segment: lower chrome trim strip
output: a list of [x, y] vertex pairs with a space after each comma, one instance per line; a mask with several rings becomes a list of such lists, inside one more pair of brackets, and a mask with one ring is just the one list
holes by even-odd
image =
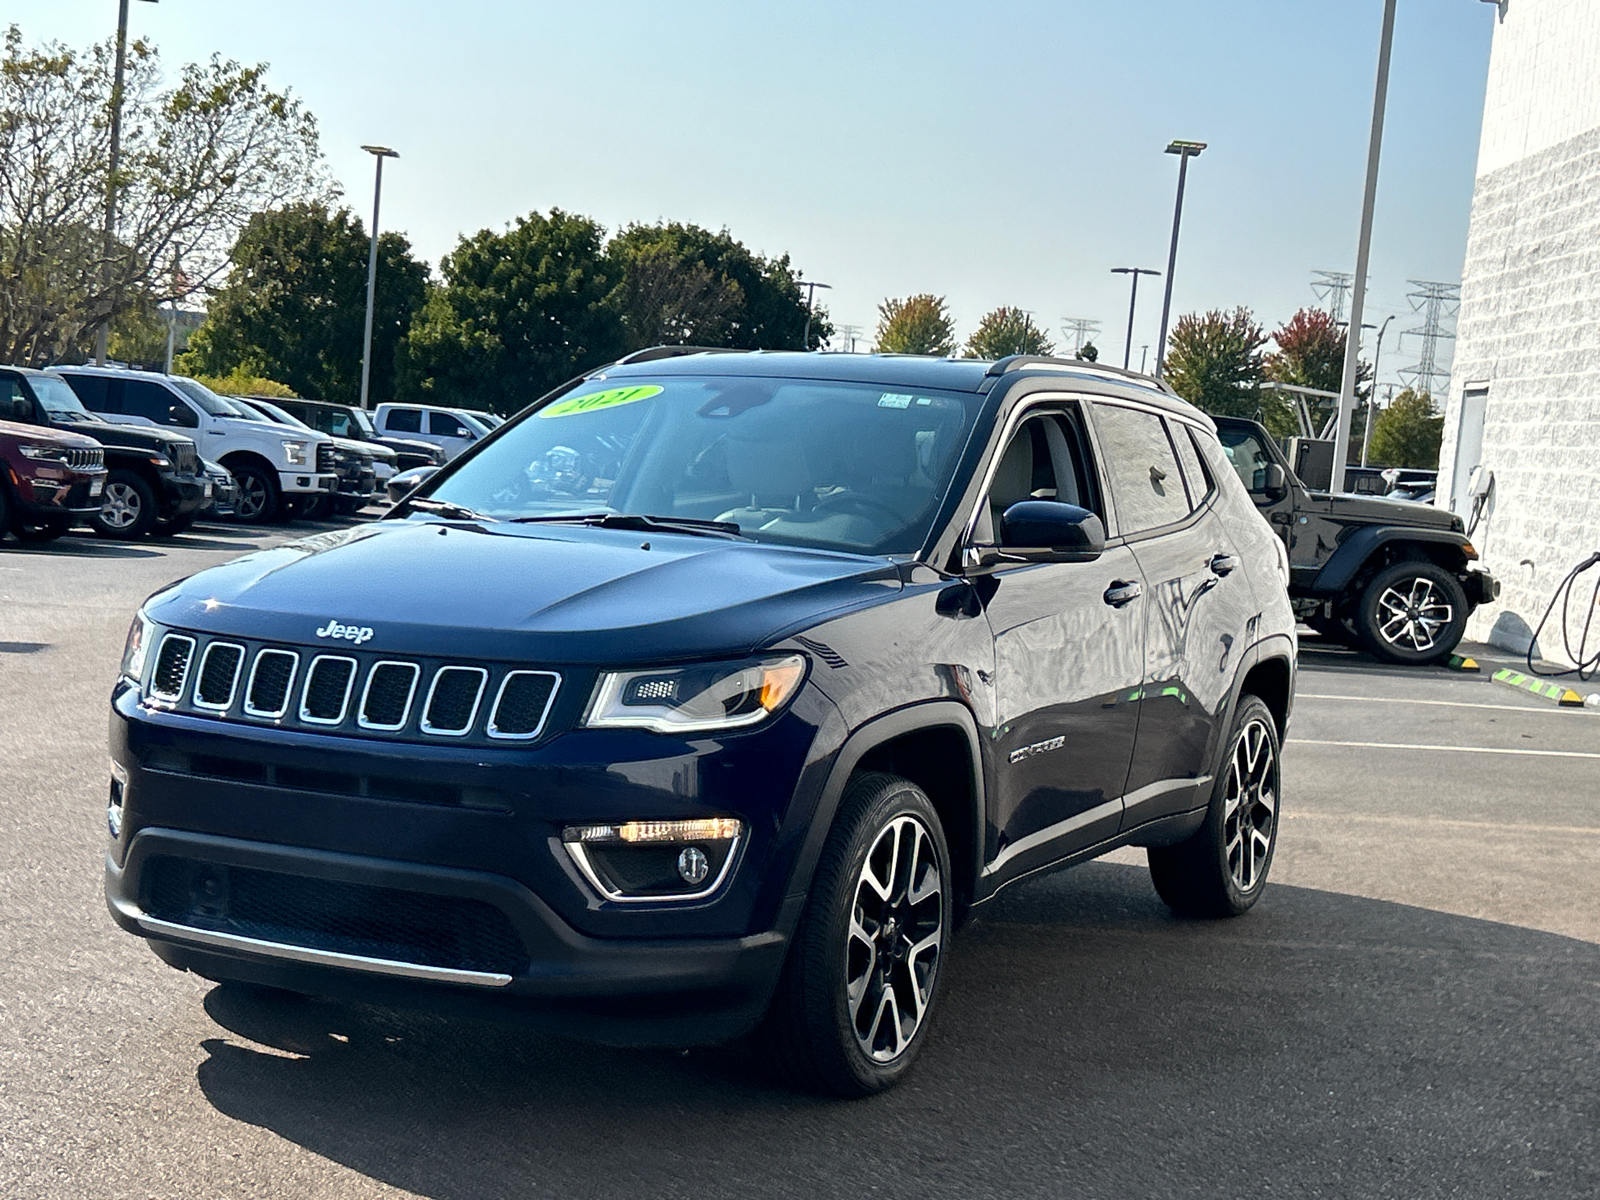
[[151, 917], [134, 908], [130, 913], [145, 931], [159, 936], [221, 949], [239, 951], [308, 964], [337, 967], [390, 976], [486, 987], [505, 987], [512, 982], [512, 975], [430, 966], [272, 942], [245, 936], [199, 929]]

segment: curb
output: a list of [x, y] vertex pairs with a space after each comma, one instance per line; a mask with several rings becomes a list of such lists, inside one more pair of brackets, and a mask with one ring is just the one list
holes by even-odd
[[1556, 703], [1560, 707], [1584, 707], [1584, 698], [1573, 690], [1507, 669], [1499, 669], [1492, 675], [1492, 681]]

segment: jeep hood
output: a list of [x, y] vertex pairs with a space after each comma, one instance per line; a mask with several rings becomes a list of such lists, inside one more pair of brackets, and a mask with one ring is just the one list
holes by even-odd
[[1309, 499], [1314, 507], [1337, 520], [1366, 524], [1378, 524], [1417, 528], [1450, 529], [1459, 523], [1459, 518], [1452, 512], [1425, 504], [1349, 494], [1332, 494], [1324, 492], [1309, 492]]
[[57, 430], [66, 430], [86, 436], [105, 446], [167, 454], [176, 446], [186, 442], [192, 445], [194, 441], [186, 436], [168, 434], [155, 429], [114, 423], [107, 420], [78, 420], [54, 426]]
[[623, 664], [744, 654], [812, 624], [824, 615], [887, 601], [901, 589], [898, 567], [881, 558], [673, 534], [643, 533], [575, 526], [409, 520], [392, 520], [309, 537], [202, 572], [151, 599], [147, 611], [158, 623], [206, 632], [310, 646], [330, 621], [374, 632], [361, 648], [386, 653], [573, 664]]

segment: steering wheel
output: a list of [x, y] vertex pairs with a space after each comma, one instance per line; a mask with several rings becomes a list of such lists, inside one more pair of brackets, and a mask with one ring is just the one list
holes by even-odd
[[886, 515], [890, 522], [889, 528], [899, 528], [907, 522], [904, 515], [886, 503], [871, 496], [847, 491], [833, 494], [817, 500], [813, 506], [813, 510], [827, 510], [837, 506], [841, 507], [850, 506], [859, 510], [864, 509], [876, 510], [880, 515]]

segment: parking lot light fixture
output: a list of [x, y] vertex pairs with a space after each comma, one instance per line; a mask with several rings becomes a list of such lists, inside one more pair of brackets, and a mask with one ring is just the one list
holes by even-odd
[[1206, 143], [1190, 141], [1175, 140], [1170, 143], [1164, 153], [1179, 155], [1180, 161], [1173, 226], [1171, 237], [1163, 307], [1158, 338], [1155, 377], [1160, 378], [1163, 372], [1172, 298], [1175, 269], [1186, 181], [1187, 163], [1191, 157], [1198, 157], [1206, 148]]
[[369, 256], [360, 394], [360, 408], [369, 410], [370, 365], [372, 334], [373, 329], [381, 195], [382, 167], [385, 157], [399, 158], [398, 152], [386, 147], [373, 145], [365, 145], [361, 148], [375, 157], [375, 178], [373, 215], [370, 233]]
[[1133, 267], [1112, 268], [1112, 273], [1131, 275], [1131, 285], [1130, 310], [1127, 329], [1123, 368], [1129, 369], [1131, 358], [1131, 349], [1137, 298], [1137, 286], [1139, 275], [1159, 276], [1160, 272], [1148, 269]]

